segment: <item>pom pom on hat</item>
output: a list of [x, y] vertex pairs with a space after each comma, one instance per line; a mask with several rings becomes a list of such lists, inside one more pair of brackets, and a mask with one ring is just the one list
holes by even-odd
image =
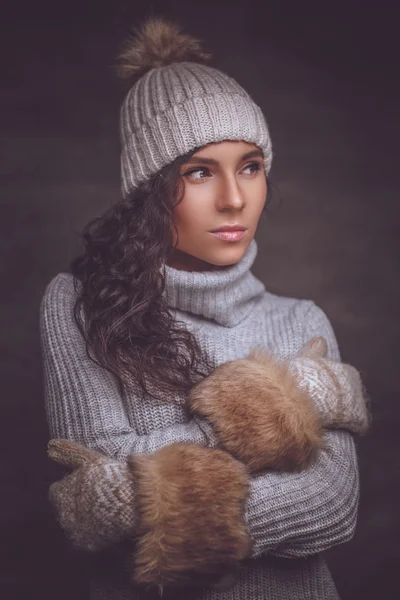
[[178, 25], [157, 17], [151, 17], [139, 28], [134, 30], [134, 35], [129, 36], [124, 45], [120, 58], [122, 62], [117, 69], [118, 74], [123, 78], [139, 78], [152, 69], [166, 66], [172, 63], [188, 61], [202, 63], [211, 60], [212, 55], [202, 51], [199, 40], [192, 36], [181, 33], [181, 29]]

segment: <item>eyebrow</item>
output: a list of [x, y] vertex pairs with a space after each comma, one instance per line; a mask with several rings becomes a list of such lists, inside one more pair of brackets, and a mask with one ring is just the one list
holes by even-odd
[[[199, 156], [192, 156], [184, 163], [186, 164], [197, 163], [201, 163], [213, 165], [219, 164], [217, 160], [211, 158]], [[257, 157], [262, 157], [263, 159], [263, 154], [261, 150], [257, 149], [244, 154], [241, 158], [242, 161], [250, 158]]]

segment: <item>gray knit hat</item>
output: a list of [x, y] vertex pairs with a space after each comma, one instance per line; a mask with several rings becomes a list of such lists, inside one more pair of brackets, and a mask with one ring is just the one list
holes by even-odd
[[125, 63], [120, 69], [120, 74], [125, 77], [140, 76], [128, 93], [121, 108], [120, 119], [122, 192], [124, 198], [141, 183], [180, 156], [209, 143], [227, 140], [241, 140], [253, 143], [263, 150], [266, 175], [270, 171], [272, 159], [272, 147], [267, 124], [261, 109], [235, 80], [217, 69], [202, 63], [211, 57], [201, 52], [197, 39], [180, 33], [178, 27], [163, 20], [151, 18], [141, 29], [136, 37], [128, 41], [125, 51], [121, 57]]

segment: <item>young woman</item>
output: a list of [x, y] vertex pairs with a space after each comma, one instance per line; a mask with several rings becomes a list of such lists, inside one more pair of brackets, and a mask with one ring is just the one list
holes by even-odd
[[[331, 600], [339, 597], [321, 552], [353, 537], [359, 494], [357, 462], [353, 434], [365, 431], [369, 421], [360, 377], [353, 367], [341, 363], [336, 339], [326, 315], [313, 301], [271, 295], [250, 271], [257, 254], [255, 233], [268, 196], [272, 151], [268, 127], [261, 110], [237, 82], [207, 63], [210, 57], [202, 52], [197, 41], [161, 19], [150, 19], [127, 46], [121, 71], [134, 80], [121, 109], [121, 142], [122, 200], [86, 228], [84, 254], [72, 262], [72, 274], [59, 273], [48, 285], [41, 304], [41, 328], [47, 414], [51, 437], [50, 454], [55, 460], [78, 469], [52, 486], [50, 496], [63, 529], [76, 545], [93, 551], [119, 547], [121, 553], [97, 563], [91, 584], [91, 598], [126, 600], [151, 597], [154, 582], [173, 598]], [[290, 388], [307, 395], [324, 430], [323, 445], [294, 472], [280, 452], [281, 470], [260, 469], [274, 464], [260, 461], [257, 435], [265, 435], [264, 421], [269, 404], [257, 401], [250, 384], [259, 381], [246, 362], [248, 377], [241, 391], [238, 364], [256, 345], [278, 358], [287, 370], [273, 371], [278, 396], [291, 376]], [[326, 340], [326, 355], [301, 350], [315, 335]], [[284, 423], [297, 409], [295, 405], [279, 417], [273, 435], [282, 443]], [[184, 596], [160, 572], [187, 577]], [[198, 404], [188, 402], [195, 387], [208, 380]], [[220, 380], [215, 378], [223, 365], [234, 365]], [[229, 433], [234, 429], [236, 438], [229, 447]], [[228, 397], [228, 411], [222, 415], [222, 407]], [[236, 580], [225, 576], [236, 569]]]

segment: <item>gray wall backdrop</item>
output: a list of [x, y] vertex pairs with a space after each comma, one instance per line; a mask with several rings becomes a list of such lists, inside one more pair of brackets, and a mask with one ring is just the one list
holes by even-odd
[[152, 11], [178, 20], [218, 57], [219, 67], [238, 79], [263, 109], [269, 122], [275, 155], [271, 176], [275, 184], [273, 207], [258, 229], [259, 253], [254, 271], [272, 293], [313, 299], [326, 311], [334, 326], [344, 360], [360, 369], [371, 397], [374, 421], [370, 434], [358, 442], [361, 477], [361, 502], [356, 537], [349, 543], [328, 551], [327, 557], [343, 600], [397, 599], [397, 566], [399, 558], [398, 477], [399, 469], [398, 434], [400, 410], [398, 386], [399, 336], [399, 101], [397, 35], [394, 14], [383, 1], [370, 8], [360, 2], [335, 3], [209, 2], [192, 5], [189, 1], [138, 2], [117, 0], [113, 3], [71, 1], [67, 4], [14, 2], [1, 16], [0, 35], [3, 61], [0, 102], [0, 176], [2, 275], [1, 318], [2, 423], [1, 488], [2, 598], [80, 599], [86, 598], [86, 556], [72, 552], [54, 522], [45, 497], [55, 471], [46, 458], [47, 428], [44, 414], [37, 309], [46, 284], [57, 272], [67, 270], [70, 259], [80, 250], [79, 232], [88, 219], [104, 211], [119, 195], [118, 111], [125, 90], [110, 69], [129, 24], [137, 24]]

